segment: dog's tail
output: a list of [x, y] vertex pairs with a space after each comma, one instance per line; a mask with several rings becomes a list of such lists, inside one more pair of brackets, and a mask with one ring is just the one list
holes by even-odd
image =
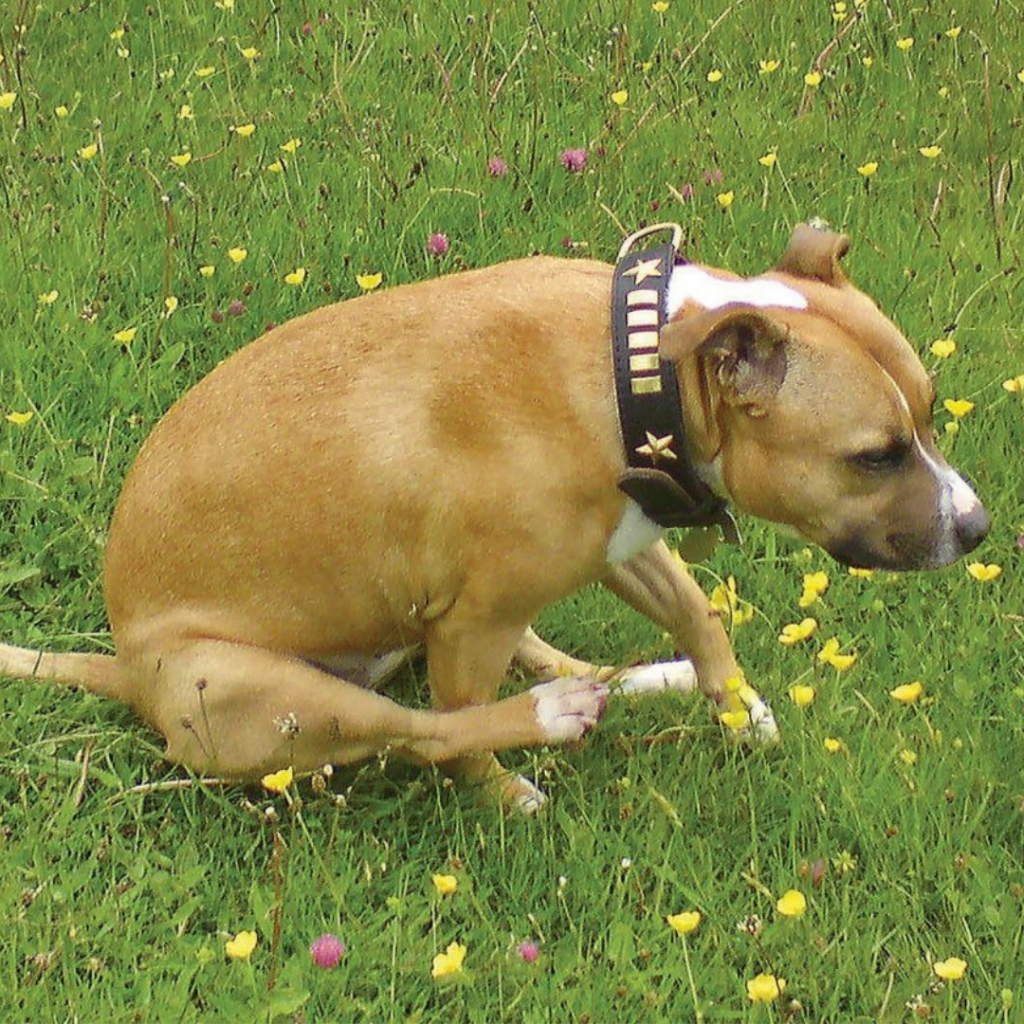
[[92, 693], [120, 700], [121, 675], [115, 656], [89, 653], [54, 654], [36, 650], [0, 644], [0, 675], [23, 679], [35, 679], [83, 688]]

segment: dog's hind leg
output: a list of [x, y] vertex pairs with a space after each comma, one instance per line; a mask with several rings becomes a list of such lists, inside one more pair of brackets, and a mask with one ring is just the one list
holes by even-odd
[[[513, 653], [520, 647], [524, 634], [523, 625], [505, 626], [470, 624], [453, 616], [447, 621], [441, 620], [432, 627], [427, 636], [428, 669], [433, 700], [437, 708], [466, 708], [495, 701]], [[504, 768], [492, 753], [471, 752], [445, 765], [446, 770], [479, 785], [487, 794], [509, 809], [533, 814], [547, 799], [531, 781]], [[556, 710], [563, 701], [578, 708], [580, 728], [574, 738], [581, 738], [602, 714], [608, 690], [602, 682], [586, 671], [582, 677], [563, 676], [535, 687], [526, 693], [542, 692], [550, 694], [552, 700], [537, 706], [537, 717], [546, 721], [543, 728], [561, 730], [548, 715], [561, 713]], [[496, 709], [508, 704], [507, 700], [491, 705]], [[594, 668], [581, 662], [576, 664], [584, 670]]]
[[[597, 684], [568, 679], [541, 685], [497, 703], [433, 711], [406, 708], [381, 695], [332, 676], [302, 660], [255, 647], [223, 641], [199, 640], [175, 643], [160, 651], [147, 646], [145, 664], [157, 666], [143, 685], [150, 687], [145, 716], [166, 736], [168, 759], [227, 778], [252, 779], [287, 765], [303, 772], [325, 764], [346, 764], [387, 751], [419, 763], [437, 763], [509, 748], [571, 741], [580, 737], [596, 720], [604, 701]], [[127, 664], [137, 669], [143, 660], [138, 653], [126, 654]]]

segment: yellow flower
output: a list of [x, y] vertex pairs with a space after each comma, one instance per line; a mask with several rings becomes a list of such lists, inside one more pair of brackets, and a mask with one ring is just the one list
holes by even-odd
[[16, 426], [25, 426], [33, 417], [34, 413], [30, 410], [25, 412], [10, 412], [6, 417], [7, 421]]
[[909, 704], [918, 700], [923, 692], [923, 684], [919, 681], [915, 681], [907, 684], [902, 684], [898, 686], [890, 692], [890, 696], [897, 701], [902, 703]]
[[628, 91], [624, 89], [618, 90], [610, 94], [610, 98], [613, 103], [619, 106], [625, 104], [628, 99]]
[[944, 429], [947, 434], [956, 434], [959, 430], [959, 422], [955, 420], [945, 422]]
[[905, 37], [897, 40], [896, 43], [897, 48], [903, 51], [907, 51], [913, 47], [914, 43], [913, 37]]
[[769, 1002], [779, 998], [786, 987], [786, 979], [770, 974], [761, 974], [746, 982], [748, 998], [753, 1002]]
[[938, 91], [938, 95], [942, 98], [947, 98], [950, 90], [947, 86], [942, 86]]
[[872, 177], [877, 171], [879, 165], [877, 161], [870, 161], [856, 168], [859, 174], [865, 177]]
[[912, 766], [916, 764], [919, 756], [913, 750], [905, 749], [899, 752], [899, 757], [902, 762], [908, 766]]
[[1024, 391], [1024, 375], [1020, 375], [1006, 380], [1002, 382], [1003, 389], [1011, 393], [1019, 393]]
[[777, 154], [773, 152], [770, 152], [758, 159], [759, 164], [767, 168], [771, 168], [777, 163]]
[[823, 571], [803, 575], [803, 592], [798, 604], [801, 608], [805, 608], [812, 604], [828, 589], [829, 581], [827, 574]]
[[956, 418], [961, 418], [965, 416], [974, 409], [975, 404], [969, 400], [959, 399], [946, 399], [943, 403], [944, 408]]
[[110, 31], [109, 38], [114, 41], [119, 41], [125, 36], [125, 30], [122, 26]]
[[256, 131], [256, 127], [252, 122], [236, 127], [235, 131], [237, 135], [243, 138], [246, 138], [252, 135]]
[[266, 166], [266, 170], [271, 173], [282, 173], [285, 164], [280, 160], [275, 160]]
[[198, 78], [206, 78], [211, 76], [216, 73], [216, 68], [212, 66], [203, 66], [205, 67], [198, 68], [195, 73]]
[[164, 299], [165, 316], [170, 316], [179, 308], [179, 299], [173, 295], [169, 295]]
[[1001, 567], [997, 564], [985, 564], [978, 562], [972, 562], [967, 567], [968, 573], [975, 579], [982, 582], [986, 582], [994, 580], [1001, 574]]
[[137, 327], [129, 327], [115, 332], [113, 336], [114, 340], [125, 346], [129, 345], [133, 340], [137, 332]]
[[953, 26], [945, 31], [944, 35], [950, 39], [954, 39], [958, 38], [962, 30], [962, 26]]
[[51, 305], [57, 300], [59, 293], [55, 288], [49, 292], [38, 295], [38, 303], [40, 306]]
[[709, 83], [718, 83], [723, 77], [723, 72], [717, 68], [709, 71], [707, 74], [706, 78]]
[[666, 919], [669, 926], [680, 935], [686, 935], [695, 931], [701, 922], [702, 916], [699, 911], [685, 911], [672, 915], [668, 915]]
[[170, 161], [176, 166], [182, 169], [192, 161], [192, 152], [186, 151], [180, 154], [174, 155], [170, 157]]
[[798, 624], [788, 624], [783, 627], [782, 632], [779, 637], [779, 642], [787, 646], [792, 645], [807, 638], [814, 633], [817, 627], [817, 623], [815, 619], [809, 617], [804, 619]]
[[778, 69], [780, 65], [779, 61], [775, 59], [771, 59], [767, 60], [759, 60], [759, 73], [763, 75], [772, 73]]
[[225, 11], [233, 11], [235, 6], [235, 0], [215, 0], [215, 8]]
[[938, 358], [943, 359], [949, 358], [956, 350], [956, 342], [952, 339], [947, 338], [937, 340], [932, 343], [929, 350], [932, 354]]
[[733, 731], [741, 731], [747, 728], [750, 723], [750, 718], [749, 713], [745, 710], [738, 710], [734, 711], [727, 711], [719, 713], [719, 721], [728, 728]]
[[365, 291], [370, 291], [376, 288], [381, 284], [383, 277], [382, 273], [372, 273], [370, 274], [360, 274], [356, 275], [356, 281], [359, 287]]
[[433, 959], [432, 968], [432, 977], [439, 978], [461, 973], [463, 964], [467, 951], [467, 947], [454, 941], [449, 945], [444, 953], [437, 954]]
[[669, 5], [665, 0], [656, 0], [658, 1], [652, 4], [652, 11], [659, 14], [665, 13], [668, 9]]
[[284, 279], [286, 283], [296, 286], [300, 286], [304, 282], [306, 275], [306, 271], [304, 267], [299, 267], [292, 272], [285, 275]]
[[247, 60], [252, 61], [256, 59], [260, 56], [260, 51], [255, 47], [248, 47], [241, 49], [241, 55]]
[[845, 671], [851, 667], [857, 659], [856, 653], [843, 655], [839, 653], [840, 644], [837, 638], [831, 638], [825, 644], [817, 657], [819, 662], [829, 665], [839, 671]]
[[79, 157], [85, 161], [93, 159], [98, 151], [98, 146], [96, 143], [92, 143], [78, 150]]
[[66, 118], [69, 114], [69, 110], [67, 106], [62, 104], [56, 107], [54, 112], [56, 117], [60, 119]]
[[1022, 70], [1017, 73], [1017, 80], [1023, 84], [1024, 84], [1024, 69], [1020, 69]]
[[717, 585], [713, 590], [710, 597], [710, 605], [721, 615], [730, 619], [733, 625], [741, 625], [751, 620], [754, 615], [754, 609], [749, 603], [739, 599], [735, 578], [730, 575], [726, 583]]
[[455, 893], [458, 887], [458, 882], [456, 877], [452, 875], [436, 874], [432, 874], [432, 881], [436, 891], [441, 896], [447, 896]]
[[247, 960], [251, 955], [257, 944], [257, 935], [255, 931], [241, 931], [225, 943], [225, 953], [231, 960]]
[[294, 154], [301, 145], [301, 141], [297, 138], [292, 138], [280, 146], [281, 150], [289, 154]]
[[812, 686], [800, 684], [795, 684], [789, 688], [788, 692], [791, 699], [798, 707], [805, 707], [811, 704], [815, 700], [816, 692]]
[[0, 94], [0, 111], [8, 111], [12, 109], [17, 98], [17, 92], [5, 92]]
[[242, 247], [234, 247], [227, 250], [227, 254], [233, 263], [238, 264], [245, 260], [248, 254], [247, 249]]
[[808, 72], [804, 77], [804, 81], [807, 86], [813, 88], [819, 86], [823, 77], [821, 73], [816, 71]]
[[787, 917], [801, 917], [806, 912], [807, 906], [806, 900], [804, 896], [799, 890], [791, 889], [784, 894], [776, 903], [776, 908], [779, 913]]
[[875, 570], [855, 567], [848, 567], [848, 574], [855, 577], [865, 578], [869, 578], [874, 575], [874, 571]]
[[124, 47], [118, 47], [116, 52], [121, 58], [126, 59], [130, 56], [130, 52], [128, 48]]
[[958, 980], [962, 979], [967, 969], [967, 963], [962, 959], [955, 957], [951, 957], [943, 961], [936, 962], [933, 966], [934, 973], [941, 979], [947, 981]]
[[720, 193], [716, 197], [719, 204], [723, 209], [728, 209], [731, 205], [734, 199], [734, 192], [731, 190], [726, 192]]
[[280, 794], [284, 792], [292, 783], [294, 779], [294, 773], [292, 768], [288, 767], [271, 774], [265, 775], [261, 780], [262, 785], [271, 792]]
[[929, 146], [921, 147], [918, 152], [924, 157], [928, 159], [936, 159], [942, 152], [942, 148], [937, 145], [931, 145]]
[[831, 754], [839, 753], [843, 748], [843, 742], [833, 737], [825, 737], [823, 741], [824, 748]]
[[215, 272], [215, 265], [204, 265], [199, 267], [199, 271], [200, 275], [207, 278], [212, 277]]
[[862, 65], [867, 68], [873, 67], [874, 59], [872, 56], [869, 55], [862, 58]]

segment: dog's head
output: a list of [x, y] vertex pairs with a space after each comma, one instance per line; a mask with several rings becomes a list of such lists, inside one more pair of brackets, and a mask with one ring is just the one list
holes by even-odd
[[767, 275], [741, 282], [722, 279], [719, 297], [705, 303], [697, 290], [676, 312], [662, 331], [661, 354], [675, 365], [683, 391], [696, 462], [741, 510], [791, 528], [848, 565], [904, 570], [947, 566], [978, 545], [989, 530], [989, 516], [969, 484], [951, 468], [934, 443], [932, 422], [935, 387], [909, 343], [874, 303], [847, 280], [838, 263], [850, 244], [847, 237], [800, 224], [780, 262]]

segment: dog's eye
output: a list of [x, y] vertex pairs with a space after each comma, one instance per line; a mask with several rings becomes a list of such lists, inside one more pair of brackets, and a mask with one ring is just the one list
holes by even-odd
[[883, 447], [864, 450], [853, 455], [850, 460], [859, 468], [871, 471], [882, 471], [896, 468], [901, 465], [909, 453], [909, 447], [901, 442], [895, 441]]

